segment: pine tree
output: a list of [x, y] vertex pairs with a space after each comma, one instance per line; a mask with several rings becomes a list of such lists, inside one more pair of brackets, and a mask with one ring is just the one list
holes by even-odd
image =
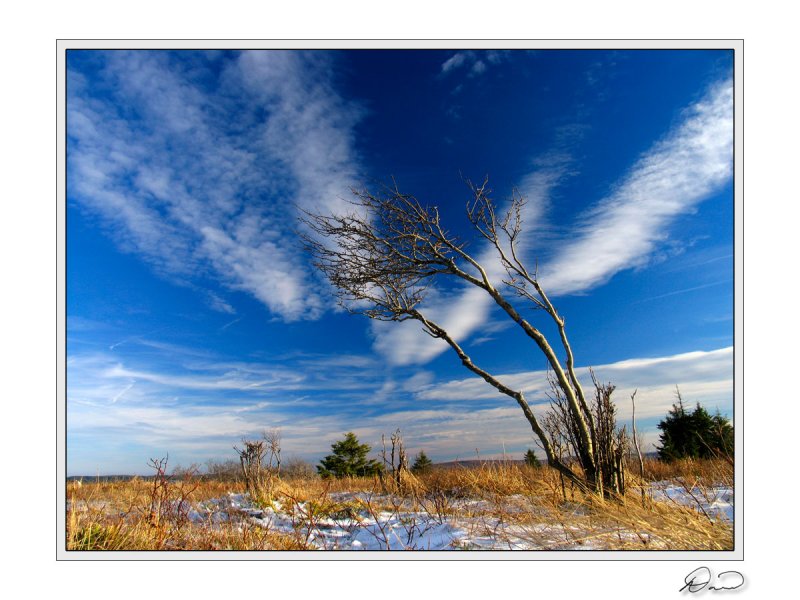
[[733, 449], [733, 429], [728, 420], [718, 412], [713, 418], [698, 402], [693, 412], [686, 411], [678, 393], [679, 404], [674, 404], [666, 418], [656, 426], [662, 431], [660, 435], [660, 447], [657, 447], [659, 458], [666, 461], [671, 461], [681, 458], [710, 458], [722, 454], [731, 456]]
[[343, 440], [336, 442], [332, 445], [333, 454], [326, 456], [317, 467], [318, 472], [323, 478], [332, 477], [339, 478], [351, 476], [369, 476], [377, 474], [383, 469], [378, 461], [366, 458], [371, 449], [369, 445], [360, 443], [354, 433], [350, 432], [345, 435]]
[[531, 467], [535, 467], [537, 468], [541, 466], [541, 462], [535, 453], [532, 449], [528, 449], [524, 456], [525, 464]]
[[711, 443], [712, 448], [716, 448], [725, 456], [732, 457], [734, 449], [734, 430], [728, 419], [722, 416], [718, 410], [712, 419], [713, 423], [713, 429], [710, 435]]
[[690, 451], [688, 444], [689, 433], [691, 429], [690, 421], [690, 417], [685, 410], [679, 394], [679, 403], [673, 405], [665, 420], [663, 420], [656, 426], [661, 430], [660, 439], [661, 446], [657, 448], [659, 456], [662, 460], [671, 461], [684, 456]]
[[694, 453], [693, 457], [706, 458], [714, 456], [713, 442], [712, 438], [714, 429], [714, 423], [710, 414], [698, 403], [694, 411], [691, 416], [692, 422], [692, 448]]
[[420, 451], [415, 458], [415, 461], [410, 470], [415, 474], [423, 474], [427, 472], [431, 469], [433, 463], [427, 456], [424, 451]]

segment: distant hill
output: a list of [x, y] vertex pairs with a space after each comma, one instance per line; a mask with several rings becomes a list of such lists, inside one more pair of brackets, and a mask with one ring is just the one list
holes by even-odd
[[[524, 465], [525, 461], [521, 459], [469, 459], [467, 460], [458, 460], [433, 463], [434, 467], [447, 469], [452, 468], [476, 468], [481, 466]], [[136, 478], [144, 480], [149, 480], [153, 478], [153, 475], [89, 475], [75, 476], [66, 477], [66, 481], [71, 481], [80, 480], [88, 482], [95, 481], [105, 482], [126, 481]], [[645, 452], [642, 456], [647, 459], [658, 459], [658, 452]], [[541, 457], [540, 458], [542, 465], [546, 465], [546, 459]], [[208, 474], [201, 474], [200, 477], [208, 477]]]
[[473, 459], [469, 460], [458, 460], [434, 463], [433, 467], [448, 468], [474, 468], [482, 466], [520, 465], [520, 466], [525, 464], [525, 460], [501, 459]]
[[99, 476], [95, 475], [90, 475], [86, 476], [69, 476], [65, 479], [68, 481], [73, 481], [80, 480], [88, 482], [93, 481], [107, 482], [122, 481], [127, 481], [135, 478], [144, 479], [152, 479], [153, 475], [103, 475]]
[[[460, 460], [440, 462], [434, 463], [433, 467], [450, 468], [475, 468], [482, 465], [487, 466], [514, 465], [524, 465], [525, 461], [521, 459], [470, 459], [468, 460]], [[658, 452], [644, 452], [642, 458], [656, 460], [658, 457]], [[547, 460], [543, 457], [539, 457], [542, 465], [547, 465]], [[570, 458], [564, 458], [565, 462], [569, 464]]]

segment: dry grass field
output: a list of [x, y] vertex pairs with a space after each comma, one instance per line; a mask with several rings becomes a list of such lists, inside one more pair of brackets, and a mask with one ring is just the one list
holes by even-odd
[[399, 549], [410, 550], [730, 550], [733, 546], [733, 524], [715, 508], [732, 497], [733, 481], [732, 466], [725, 461], [689, 460], [668, 464], [653, 460], [646, 462], [645, 481], [629, 473], [627, 494], [622, 500], [604, 500], [565, 485], [554, 470], [510, 464], [489, 463], [474, 467], [436, 468], [421, 476], [407, 475], [400, 485], [388, 478], [321, 479], [317, 477], [274, 478], [254, 500], [242, 481], [223, 481], [192, 475], [168, 478], [137, 478], [126, 481], [70, 481], [67, 486], [67, 550], [360, 550]]

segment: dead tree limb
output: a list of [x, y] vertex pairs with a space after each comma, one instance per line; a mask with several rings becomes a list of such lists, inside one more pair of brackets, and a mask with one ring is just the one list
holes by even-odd
[[[467, 216], [475, 231], [494, 249], [507, 277], [497, 281], [467, 249], [467, 243], [444, 229], [437, 206], [424, 206], [414, 197], [400, 192], [396, 184], [377, 195], [365, 190], [354, 190], [350, 211], [343, 214], [325, 215], [306, 212], [302, 220], [306, 227], [302, 237], [315, 266], [329, 279], [344, 309], [383, 321], [417, 320], [428, 335], [445, 341], [468, 369], [517, 402], [548, 457], [548, 463], [571, 481], [584, 488], [603, 493], [602, 473], [596, 461], [608, 451], [596, 447], [600, 436], [596, 416], [589, 405], [575, 370], [574, 355], [566, 333], [565, 320], [558, 312], [539, 281], [537, 269], [529, 270], [520, 258], [519, 245], [525, 200], [514, 192], [508, 212], [499, 217], [485, 180], [481, 186], [470, 185], [471, 198], [467, 205]], [[428, 288], [439, 278], [453, 278], [482, 289], [533, 342], [546, 359], [564, 403], [579, 466], [578, 471], [564, 463], [556, 452], [521, 391], [510, 388], [484, 369], [476, 365], [465, 351], [443, 327], [424, 314], [423, 308]], [[563, 362], [542, 331], [525, 318], [513, 301], [514, 296], [544, 312], [555, 325], [564, 355]]]

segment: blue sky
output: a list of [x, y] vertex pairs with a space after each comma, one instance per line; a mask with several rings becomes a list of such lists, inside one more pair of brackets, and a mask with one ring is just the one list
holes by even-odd
[[[679, 384], [684, 400], [732, 415], [733, 325], [732, 53], [718, 50], [646, 51], [234, 51], [70, 51], [67, 58], [67, 474], [147, 472], [146, 459], [169, 454], [171, 465], [234, 457], [232, 445], [267, 428], [281, 428], [285, 456], [317, 461], [347, 430], [376, 447], [382, 434], [401, 428], [410, 452], [424, 451], [435, 460], [521, 454], [536, 443], [518, 406], [466, 371], [444, 343], [431, 339], [415, 325], [378, 323], [338, 310], [327, 285], [313, 269], [295, 239], [299, 209], [341, 211], [352, 186], [376, 187], [394, 178], [401, 190], [438, 207], [451, 232], [469, 237], [464, 207], [469, 195], [461, 176], [480, 181], [486, 174], [500, 206], [516, 187], [528, 200], [525, 217], [525, 258], [538, 262], [541, 281], [565, 319], [582, 377], [593, 367], [600, 379], [616, 383], [621, 420], [629, 420], [629, 394], [637, 387], [637, 423], [651, 443]], [[454, 334], [478, 364], [523, 389], [536, 410], [547, 409], [544, 357], [479, 292], [443, 284], [429, 297], [426, 311]], [[475, 239], [471, 248], [499, 275], [492, 254]]]

